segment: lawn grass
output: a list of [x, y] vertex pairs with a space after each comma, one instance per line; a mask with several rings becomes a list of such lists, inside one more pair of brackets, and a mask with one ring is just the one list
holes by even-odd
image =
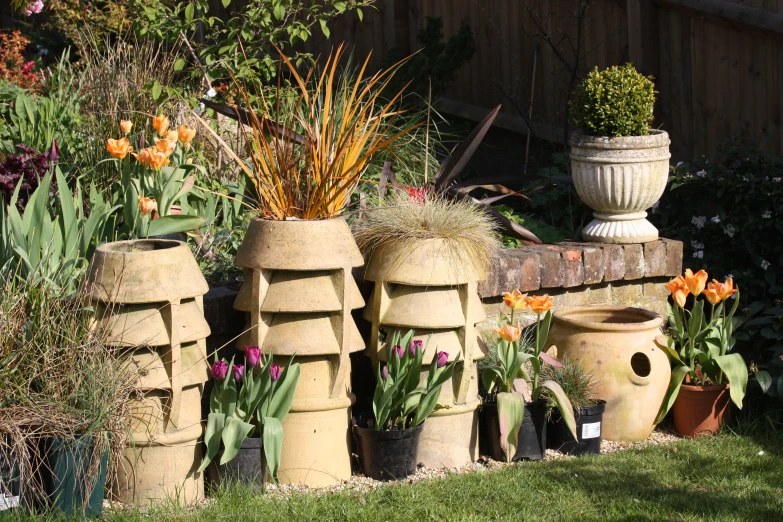
[[[727, 433], [712, 438], [685, 440], [667, 446], [655, 446], [609, 455], [523, 463], [502, 470], [479, 472], [400, 485], [391, 485], [366, 494], [350, 491], [318, 497], [310, 494], [296, 494], [290, 498], [255, 496], [241, 489], [222, 493], [212, 507], [192, 511], [172, 505], [145, 511], [106, 512], [103, 519], [112, 522], [152, 521], [346, 521], [499, 520], [656, 521], [766, 521], [783, 520], [783, 435], [740, 435]], [[11, 520], [25, 520], [30, 518], [17, 514]]]

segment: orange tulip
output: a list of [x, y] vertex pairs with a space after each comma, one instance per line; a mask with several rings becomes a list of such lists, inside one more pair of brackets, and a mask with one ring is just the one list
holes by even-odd
[[684, 279], [689, 291], [695, 296], [697, 296], [704, 290], [708, 277], [707, 271], [701, 270], [694, 274], [690, 269], [686, 269]]
[[496, 328], [495, 330], [498, 335], [504, 340], [511, 342], [515, 342], [519, 340], [521, 336], [521, 328], [519, 327], [508, 324], [504, 324], [502, 328]]
[[154, 129], [159, 136], [164, 136], [170, 125], [170, 119], [164, 115], [160, 114], [153, 118], [152, 123]]
[[123, 138], [119, 139], [108, 139], [106, 148], [110, 155], [117, 159], [124, 159], [128, 153], [133, 151], [133, 148], [127, 138]]
[[714, 282], [718, 284], [717, 291], [722, 300], [726, 300], [732, 295], [738, 291], [736, 288], [734, 288], [733, 280], [730, 276], [725, 283], [719, 283], [714, 280]]
[[718, 291], [719, 283], [713, 279], [713, 282], [709, 283], [707, 287], [704, 291], [704, 294], [706, 298], [713, 306], [718, 304], [722, 300]]
[[666, 286], [666, 287], [671, 293], [673, 299], [677, 306], [683, 308], [687, 297], [690, 291], [683, 276], [677, 276], [670, 281]]
[[522, 294], [519, 290], [515, 289], [511, 293], [507, 292], [503, 294], [503, 298], [504, 304], [508, 307], [512, 309], [522, 309], [527, 306], [526, 299], [528, 294]]
[[541, 296], [532, 296], [527, 298], [526, 301], [528, 305], [536, 314], [540, 315], [544, 313], [554, 306], [552, 301], [552, 297], [548, 295]]
[[164, 165], [168, 164], [168, 159], [165, 153], [162, 152], [155, 147], [148, 147], [140, 151], [138, 155], [134, 153], [134, 157], [146, 168], [151, 168], [158, 171]]
[[162, 153], [167, 157], [171, 155], [176, 149], [176, 141], [171, 141], [167, 139], [155, 138], [156, 149]]
[[121, 120], [119, 124], [119, 127], [121, 131], [124, 135], [128, 135], [131, 131], [133, 126], [132, 122], [128, 120]]
[[196, 128], [189, 128], [184, 125], [180, 125], [177, 132], [179, 141], [180, 141], [184, 144], [188, 144], [192, 140], [196, 133]]
[[142, 214], [142, 215], [146, 215], [150, 213], [157, 208], [157, 204], [154, 199], [145, 197], [140, 195], [139, 198], [139, 208]]

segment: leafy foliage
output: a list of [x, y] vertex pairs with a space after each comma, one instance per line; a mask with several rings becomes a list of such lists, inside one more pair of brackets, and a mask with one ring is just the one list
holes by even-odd
[[571, 112], [575, 124], [583, 133], [593, 136], [638, 136], [647, 135], [653, 119], [653, 109], [656, 93], [651, 77], [646, 77], [636, 71], [631, 63], [621, 66], [613, 66], [601, 71], [596, 67], [578, 87], [575, 95], [575, 99], [571, 104]]
[[[570, 236], [564, 232], [529, 214], [522, 214], [517, 212], [509, 206], [505, 205], [495, 205], [492, 208], [506, 218], [513, 222], [530, 230], [545, 243], [557, 243], [570, 239]], [[505, 248], [518, 248], [524, 245], [519, 238], [505, 234], [501, 240]]]
[[597, 400], [596, 394], [597, 382], [593, 375], [584, 371], [579, 365], [566, 359], [563, 361], [561, 366], [547, 364], [542, 366], [542, 376], [547, 379], [557, 383], [563, 390], [575, 410], [583, 407], [595, 405]]
[[27, 89], [35, 87], [39, 81], [38, 75], [34, 72], [35, 66], [35, 61], [25, 61], [23, 54], [30, 41], [17, 30], [10, 33], [0, 33], [0, 80], [6, 80], [20, 87]]
[[19, 187], [16, 199], [16, 207], [23, 212], [28, 199], [39, 183], [40, 179], [46, 175], [50, 168], [50, 155], [38, 152], [26, 145], [18, 144], [17, 149], [21, 152], [14, 154], [8, 155], [0, 165], [0, 192], [2, 192], [2, 203], [7, 205]]

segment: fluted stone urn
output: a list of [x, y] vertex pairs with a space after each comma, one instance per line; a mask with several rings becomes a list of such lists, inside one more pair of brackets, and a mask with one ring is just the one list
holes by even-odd
[[364, 303], [351, 269], [363, 265], [363, 259], [347, 224], [343, 219], [274, 221], [255, 218], [251, 223], [234, 263], [244, 269], [244, 282], [234, 304], [235, 309], [247, 312], [246, 332], [238, 339], [237, 346], [241, 351], [246, 346], [259, 346], [263, 352], [274, 354], [277, 364], [286, 365], [292, 356], [300, 365], [301, 373], [290, 410], [283, 423], [284, 436], [279, 473], [280, 481], [318, 487], [332, 485], [351, 478], [351, 466], [349, 430], [352, 403], [350, 353], [363, 350], [365, 345], [351, 315], [351, 310], [363, 307]]
[[658, 231], [647, 219], [646, 209], [652, 207], [661, 196], [666, 186], [669, 170], [669, 136], [665, 131], [651, 130], [647, 136], [612, 137], [600, 137], [576, 134], [570, 139], [572, 175], [576, 191], [584, 203], [594, 210], [594, 219], [582, 230], [582, 238], [587, 241], [603, 243], [643, 243], [658, 239]]
[[84, 289], [95, 311], [93, 327], [107, 333], [107, 342], [117, 350], [136, 379], [137, 396], [130, 403], [131, 427], [129, 445], [124, 454], [124, 463], [117, 471], [117, 494], [121, 502], [143, 504], [172, 498], [187, 505], [203, 499], [203, 476], [197, 470], [202, 457], [201, 398], [204, 384], [209, 378], [206, 344], [210, 331], [203, 314], [203, 296], [208, 290], [208, 286], [189, 247], [184, 242], [161, 239], [141, 239], [108, 243], [97, 247], [90, 264]]
[[459, 256], [446, 246], [444, 239], [429, 239], [406, 244], [396, 243], [377, 248], [368, 258], [365, 279], [374, 283], [372, 300], [364, 310], [364, 318], [372, 323], [371, 340], [366, 350], [374, 367], [387, 356], [383, 341], [390, 339], [395, 331], [405, 332], [415, 329], [414, 340], [429, 341], [423, 360], [422, 380], [426, 379], [433, 356], [438, 351], [446, 351], [451, 362], [459, 355], [460, 360], [451, 379], [443, 385], [438, 402], [439, 406], [424, 423], [418, 449], [418, 461], [431, 468], [460, 466], [478, 460], [478, 415], [479, 399], [477, 362], [487, 354], [475, 325], [487, 317], [477, 290], [478, 282], [485, 278], [484, 272], [473, 266], [467, 256]]

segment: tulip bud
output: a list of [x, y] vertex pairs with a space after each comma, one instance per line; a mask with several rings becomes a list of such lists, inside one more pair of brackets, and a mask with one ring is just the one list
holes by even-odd
[[415, 356], [418, 350], [422, 349], [423, 343], [421, 340], [416, 340], [412, 341], [409, 347], [409, 352], [411, 356]]
[[215, 361], [212, 366], [211, 370], [212, 374], [215, 379], [221, 380], [225, 378], [228, 372], [228, 365], [225, 361], [221, 360], [219, 361]]
[[384, 365], [381, 369], [381, 376], [382, 380], [386, 380], [387, 379], [389, 374], [387, 366]]
[[247, 362], [251, 367], [255, 367], [259, 363], [260, 359], [260, 351], [259, 347], [255, 346], [246, 346], [245, 349], [245, 357]]
[[405, 352], [401, 345], [396, 345], [394, 346], [393, 346], [392, 350], [399, 358], [403, 357]]
[[447, 364], [448, 360], [448, 355], [445, 351], [441, 351], [437, 353], [437, 368], [441, 368], [445, 366]]
[[240, 365], [233, 365], [232, 370], [233, 376], [236, 382], [238, 383], [242, 381], [244, 372], [244, 367]]
[[132, 121], [128, 120], [121, 120], [119, 124], [120, 129], [123, 135], [127, 135], [131, 132], [133, 125]]
[[280, 377], [281, 373], [281, 370], [279, 365], [275, 364], [271, 364], [269, 370], [270, 376], [272, 381], [278, 381]]

